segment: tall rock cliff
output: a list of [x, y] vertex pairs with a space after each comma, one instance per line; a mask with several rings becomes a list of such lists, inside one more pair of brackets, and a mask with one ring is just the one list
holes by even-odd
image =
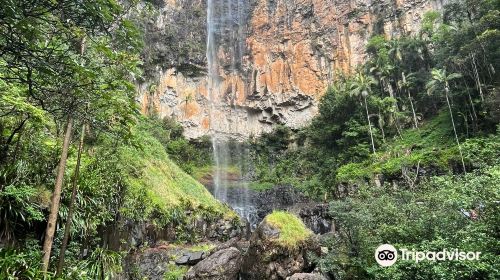
[[160, 12], [145, 26], [147, 68], [152, 78], [141, 85], [140, 100], [144, 111], [153, 110], [161, 116], [173, 117], [183, 124], [186, 136], [193, 138], [208, 134], [215, 130], [230, 137], [241, 139], [271, 130], [274, 124], [283, 124], [292, 127], [299, 127], [308, 123], [317, 112], [317, 105], [320, 98], [339, 71], [349, 72], [366, 60], [365, 46], [370, 37], [377, 34], [393, 37], [417, 32], [423, 14], [428, 11], [441, 9], [447, 0], [251, 0], [247, 1], [229, 0], [211, 0], [213, 5], [219, 5], [214, 16], [220, 20], [220, 30], [215, 33], [217, 62], [217, 86], [209, 84], [206, 56], [207, 2], [200, 0], [156, 0]]

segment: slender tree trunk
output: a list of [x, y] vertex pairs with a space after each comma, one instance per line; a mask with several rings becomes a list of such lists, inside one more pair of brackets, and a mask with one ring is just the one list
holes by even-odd
[[21, 139], [23, 135], [24, 129], [23, 127], [19, 132], [18, 137], [14, 151], [12, 159], [12, 163], [15, 163], [17, 159], [18, 153], [19, 155], [19, 151], [21, 148]]
[[451, 104], [449, 100], [449, 87], [448, 82], [446, 82], [445, 93], [447, 103], [449, 110], [453, 128], [456, 142], [458, 147], [461, 159], [462, 165], [464, 172], [465, 174], [466, 172], [466, 170], [464, 161], [461, 147], [460, 143], [458, 139], [456, 128], [452, 111]]
[[408, 97], [410, 102], [413, 115], [415, 129], [416, 127], [418, 130], [418, 122], [416, 114], [414, 107], [414, 106], [410, 92], [409, 88], [407, 91], [408, 93]]
[[477, 68], [477, 66], [475, 61], [475, 57], [472, 53], [471, 55], [473, 68], [474, 68], [474, 74], [476, 78], [476, 82], [480, 95], [482, 101], [484, 102], [484, 97], [483, 92], [479, 75]]
[[[29, 116], [23, 120], [12, 132], [5, 142], [4, 143], [0, 143], [3, 147], [0, 151], [0, 164], [1, 164], [8, 161], [7, 160], [9, 154], [9, 150], [10, 146], [14, 140], [15, 135], [21, 132], [24, 127], [24, 126], [29, 118]], [[0, 130], [1, 133], [3, 131], [1, 130]]]
[[392, 99], [393, 97], [396, 102], [393, 106], [395, 111], [393, 114], [398, 135], [401, 139], [403, 139], [402, 136], [400, 129], [399, 117], [398, 116], [399, 108], [397, 102], [397, 100], [394, 94], [394, 90], [390, 82], [387, 82], [385, 83], [389, 93], [389, 94]]
[[478, 119], [474, 104], [471, 96], [469, 87], [467, 84], [467, 82], [465, 82], [466, 90], [470, 104], [472, 112], [471, 113], [473, 124], [474, 131], [476, 131], [478, 126], [477, 121]]
[[45, 274], [48, 269], [50, 257], [58, 214], [60, 204], [60, 200], [65, 171], [68, 152], [72, 131], [73, 120], [70, 116], [68, 119], [60, 160], [58, 168], [55, 186], [51, 200], [50, 212], [46, 229], [42, 252], [43, 256], [42, 261], [42, 270]]
[[466, 129], [466, 137], [469, 138], [469, 127], [467, 118], [467, 114], [462, 114], [463, 116]]
[[369, 131], [371, 140], [372, 150], [375, 155], [376, 150], [375, 149], [375, 148], [373, 136], [372, 129], [371, 121], [370, 120], [366, 97], [364, 97], [365, 108], [366, 110], [367, 118], [369, 127]]
[[396, 99], [394, 94], [394, 90], [389, 80], [387, 83], [386, 81], [386, 86], [389, 93], [389, 96], [392, 98]]
[[81, 134], [79, 145], [77, 158], [77, 162], [74, 175], [72, 181], [72, 191], [70, 203], [66, 221], [65, 226], [64, 236], [60, 250], [59, 259], [58, 263], [57, 268], [56, 276], [60, 276], [64, 265], [64, 261], [65, 253], [69, 239], [71, 226], [72, 217], [74, 209], [75, 202], [77, 190], [77, 184], [79, 176], [79, 172], [81, 163], [81, 156], [83, 148], [85, 135], [85, 124], [83, 124]]
[[382, 115], [380, 111], [380, 108], [379, 110], [378, 116], [379, 122], [379, 126], [381, 130], [383, 142], [385, 143], [386, 141], [385, 137], [385, 133], [383, 123], [384, 122], [382, 116]]

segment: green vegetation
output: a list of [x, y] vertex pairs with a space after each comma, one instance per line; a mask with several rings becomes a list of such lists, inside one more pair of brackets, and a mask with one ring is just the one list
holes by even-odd
[[[186, 228], [193, 220], [202, 218], [207, 221], [211, 221], [222, 218], [230, 220], [238, 219], [235, 213], [214, 199], [210, 193], [199, 183], [171, 161], [161, 143], [153, 135], [152, 131], [148, 130], [154, 121], [139, 117], [138, 125], [132, 126], [128, 142], [117, 142], [116, 138], [105, 135], [98, 137], [92, 133], [85, 143], [86, 148], [82, 156], [81, 170], [76, 198], [76, 208], [72, 220], [71, 233], [73, 237], [67, 248], [65, 273], [73, 275], [83, 273], [90, 279], [98, 279], [96, 275], [109, 275], [120, 270], [120, 265], [105, 265], [105, 271], [98, 271], [103, 260], [100, 255], [81, 261], [78, 254], [82, 247], [91, 249], [92, 254], [103, 251], [117, 262], [122, 259], [119, 254], [100, 247], [98, 228], [117, 224], [121, 221], [115, 221], [117, 215], [129, 221], [152, 223], [159, 227], [170, 225], [177, 231], [179, 242], [194, 241], [198, 239], [197, 233]], [[2, 210], [6, 218], [2, 232], [4, 240], [12, 240], [21, 245], [21, 249], [2, 249], [3, 261], [0, 265], [0, 273], [9, 273], [13, 270], [19, 274], [39, 273], [39, 261], [41, 249], [31, 234], [34, 224], [44, 220], [44, 213], [50, 200], [50, 186], [43, 182], [50, 182], [51, 173], [34, 177], [31, 172], [38, 172], [33, 166], [50, 164], [51, 158], [47, 156], [57, 151], [56, 140], [49, 134], [39, 138], [34, 136], [32, 145], [37, 148], [38, 153], [25, 155], [38, 157], [38, 161], [29, 165], [23, 161], [16, 167], [17, 181], [11, 183], [2, 190], [1, 195], [3, 206]], [[71, 190], [68, 185], [63, 191], [64, 195], [62, 201], [60, 215], [62, 222], [66, 219]], [[69, 155], [67, 173], [73, 174], [76, 166], [76, 154], [73, 148]], [[63, 230], [58, 230], [56, 236], [55, 249], [59, 249]], [[190, 215], [185, 214], [189, 209]]]
[[201, 178], [200, 172], [206, 171], [211, 169], [212, 155], [212, 145], [209, 137], [205, 136], [198, 139], [187, 140], [183, 135], [183, 127], [173, 119], [167, 117], [162, 119], [160, 119], [154, 111], [153, 112], [149, 112], [150, 118], [147, 128], [151, 133], [162, 145], [172, 160], [186, 172], [198, 179]]
[[444, 112], [442, 112], [427, 123], [422, 124], [419, 130], [405, 130], [402, 134], [402, 139], [398, 138], [383, 145], [379, 151], [368, 159], [364, 161], [355, 163], [349, 163], [341, 166], [337, 169], [336, 178], [340, 183], [353, 183], [361, 181], [369, 181], [374, 178], [379, 174], [383, 175], [387, 178], [400, 178], [407, 179], [404, 168], [413, 168], [418, 166], [421, 170], [425, 168], [432, 168], [433, 172], [445, 173], [454, 168], [457, 162], [460, 158], [456, 145], [452, 141], [448, 115]]
[[189, 250], [195, 252], [200, 252], [202, 251], [207, 252], [215, 248], [216, 246], [215, 244], [207, 243], [203, 244], [197, 244], [189, 247]]
[[[425, 14], [421, 33], [387, 40], [383, 35], [375, 35], [367, 44], [368, 61], [351, 75], [337, 73], [334, 82], [323, 97], [319, 106], [319, 114], [308, 127], [296, 130], [278, 126], [272, 132], [250, 141], [249, 146], [252, 162], [253, 185], [260, 189], [273, 184], [291, 184], [303, 190], [312, 197], [325, 198], [343, 198], [360, 185], [382, 180], [388, 183], [404, 181], [414, 181], [416, 169], [428, 175], [467, 173], [474, 168], [475, 161], [466, 160], [467, 151], [463, 145], [471, 139], [482, 139], [495, 132], [498, 123], [499, 77], [498, 67], [499, 53], [492, 50], [498, 46], [498, 5], [493, 1], [455, 1], [445, 8], [442, 16], [438, 11]], [[461, 10], [469, 10], [474, 17], [470, 18]]]
[[188, 267], [186, 266], [178, 266], [170, 264], [168, 266], [168, 270], [165, 274], [164, 276], [164, 280], [176, 280], [183, 279], [183, 276], [187, 273], [188, 269]]
[[[200, 152], [197, 148], [207, 144], [207, 140], [191, 143], [182, 137], [182, 128], [170, 119], [146, 118], [140, 115], [136, 99], [135, 84], [141, 82], [144, 71], [143, 39], [136, 18], [129, 13], [137, 6], [137, 1], [57, 1], [47, 0], [35, 1], [3, 1], [0, 10], [0, 242], [0, 279], [108, 279], [121, 270], [122, 253], [111, 250], [107, 241], [101, 239], [109, 228], [118, 228], [127, 223], [147, 222], [157, 226], [168, 226], [176, 232], [179, 242], [194, 241], [199, 237], [195, 231], [185, 229], [188, 223], [201, 218], [210, 221], [221, 218], [236, 220], [236, 214], [217, 202], [201, 185], [182, 170], [191, 170], [194, 163], [211, 161], [206, 152]], [[182, 169], [173, 162], [181, 163]]]
[[272, 226], [276, 227], [280, 232], [278, 239], [274, 240], [277, 244], [289, 248], [295, 248], [304, 242], [310, 237], [312, 233], [297, 216], [284, 211], [274, 211], [274, 212], [266, 216], [267, 217], [263, 220]]
[[[496, 279], [500, 278], [498, 251], [499, 242], [500, 128], [499, 119], [500, 44], [500, 7], [498, 1], [479, 1], [457, 0], [446, 5], [442, 13], [433, 11], [424, 15], [421, 33], [391, 39], [376, 34], [367, 45], [368, 61], [351, 74], [338, 73], [319, 105], [319, 114], [308, 127], [296, 130], [278, 126], [275, 131], [249, 142], [255, 186], [289, 184], [301, 189], [311, 197], [330, 203], [330, 211], [335, 221], [336, 233], [322, 244], [330, 250], [327, 255], [317, 259], [320, 269], [334, 279]], [[472, 262], [422, 262], [400, 261], [388, 268], [380, 267], [373, 258], [374, 249], [386, 242], [396, 247], [424, 251], [437, 251], [447, 248], [482, 252], [481, 260]]]
[[256, 191], [262, 191], [270, 189], [274, 187], [275, 186], [273, 183], [269, 182], [251, 182], [249, 185], [250, 188]]
[[[308, 127], [293, 130], [283, 126], [243, 144], [228, 142], [229, 175], [241, 172], [253, 175], [252, 189], [262, 190], [278, 184], [291, 184], [311, 197], [328, 202], [337, 230], [323, 245], [329, 248], [329, 253], [316, 260], [323, 272], [337, 279], [499, 279], [500, 163], [500, 2], [496, 0], [455, 0], [446, 5], [442, 12], [430, 12], [424, 15], [420, 32], [395, 38], [376, 33], [366, 45], [367, 61], [352, 73], [334, 73], [334, 81], [321, 100], [318, 114]], [[199, 38], [168, 46], [153, 43], [140, 32], [148, 29], [164, 43], [185, 32], [179, 24], [179, 30], [158, 31], [150, 18], [158, 13], [156, 0], [135, 15], [136, 1], [5, 0], [0, 9], [0, 279], [110, 279], [120, 272], [125, 252], [114, 252], [103, 235], [109, 228], [138, 223], [174, 230], [179, 243], [197, 241], [199, 237], [190, 225], [196, 220], [214, 221], [221, 218], [237, 222], [236, 214], [217, 202], [190, 174], [203, 179], [211, 170], [211, 145], [208, 138], [189, 141], [182, 136], [182, 127], [170, 118], [159, 119], [154, 111], [141, 117], [136, 101], [136, 84], [155, 74], [159, 58], [173, 62], [179, 57], [184, 72], [196, 74], [203, 53]], [[483, 252], [479, 262], [400, 263], [383, 269], [374, 262], [373, 251], [381, 242], [416, 250], [437, 250], [452, 248]], [[268, 223], [279, 228], [281, 233], [276, 243], [293, 249], [312, 234], [298, 218], [286, 212], [275, 212], [265, 218]], [[172, 265], [164, 279], [178, 279], [186, 270]], [[186, 23], [200, 17], [204, 12], [192, 7], [188, 16], [179, 21]], [[156, 57], [162, 47], [170, 53], [170, 57]], [[143, 49], [145, 38], [149, 48]]]
[[128, 187], [125, 199], [125, 214], [136, 209], [143, 209], [138, 214], [141, 216], [135, 217], [135, 213], [130, 216], [139, 219], [149, 219], [151, 214], [156, 211], [172, 217], [165, 220], [162, 224], [172, 221], [174, 215], [178, 214], [184, 209], [192, 208], [195, 209], [202, 209], [208, 213], [221, 213], [230, 212], [229, 209], [223, 207], [219, 202], [215, 200], [205, 187], [183, 171], [169, 159], [160, 142], [153, 137], [143, 127], [138, 127], [134, 133], [137, 137], [133, 140], [140, 144], [140, 148], [136, 148], [132, 146], [125, 146], [119, 149], [121, 169], [124, 176], [124, 180]]
[[[321, 269], [341, 279], [365, 278], [370, 279], [414, 279], [420, 277], [427, 279], [443, 278], [462, 279], [497, 279], [500, 275], [498, 253], [495, 249], [499, 244], [498, 233], [498, 203], [500, 178], [497, 166], [485, 170], [471, 172], [464, 176], [449, 175], [430, 177], [413, 189], [398, 188], [388, 185], [378, 188], [367, 186], [361, 187], [356, 195], [331, 204], [331, 210], [340, 234], [326, 241], [325, 246], [330, 248], [330, 253], [319, 261]], [[417, 264], [413, 261], [399, 261], [389, 268], [380, 267], [373, 258], [373, 253], [378, 246], [389, 242], [397, 248], [404, 248], [422, 251], [439, 251], [445, 248], [458, 248], [464, 251], [481, 251], [480, 261], [462, 262], [422, 262]]]

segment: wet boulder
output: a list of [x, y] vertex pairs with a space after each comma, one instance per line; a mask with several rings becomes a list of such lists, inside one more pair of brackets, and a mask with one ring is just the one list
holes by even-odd
[[242, 257], [241, 252], [234, 247], [230, 247], [218, 251], [198, 263], [189, 270], [184, 279], [189, 280], [237, 280], [241, 265]]
[[205, 257], [206, 253], [202, 251], [193, 252], [189, 251], [185, 251], [183, 255], [175, 260], [175, 263], [178, 265], [194, 265], [201, 261], [204, 257]]

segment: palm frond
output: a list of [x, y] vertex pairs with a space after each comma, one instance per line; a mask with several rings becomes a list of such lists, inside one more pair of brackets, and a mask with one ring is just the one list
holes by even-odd
[[432, 80], [428, 82], [425, 87], [426, 87], [427, 91], [428, 96], [429, 95], [433, 94], [436, 90], [438, 86], [438, 80]]
[[463, 75], [459, 73], [454, 73], [450, 74], [447, 78], [449, 80], [451, 80], [463, 77]]

